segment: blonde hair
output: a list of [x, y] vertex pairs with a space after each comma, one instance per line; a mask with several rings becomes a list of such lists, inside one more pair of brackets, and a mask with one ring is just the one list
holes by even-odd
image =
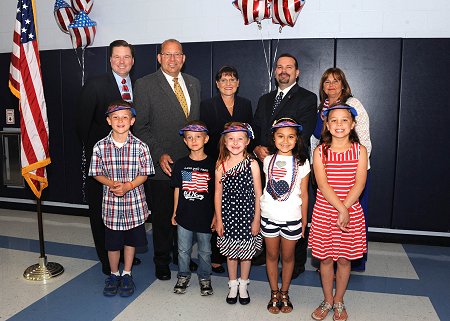
[[[216, 168], [219, 168], [221, 164], [229, 158], [230, 154], [229, 150], [226, 148], [225, 143], [225, 136], [229, 133], [226, 133], [221, 135], [219, 142], [219, 155], [216, 164]], [[246, 133], [248, 139], [249, 139], [247, 129], [245, 125], [241, 122], [229, 122], [224, 125], [224, 130], [228, 129], [230, 127], [234, 126], [238, 127], [242, 127], [244, 132]], [[246, 148], [244, 148], [244, 151], [243, 155], [246, 159], [249, 155]]]

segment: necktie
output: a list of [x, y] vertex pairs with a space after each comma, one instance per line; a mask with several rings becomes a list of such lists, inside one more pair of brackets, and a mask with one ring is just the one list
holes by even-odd
[[173, 79], [174, 83], [174, 92], [185, 114], [186, 118], [188, 117], [189, 113], [188, 107], [184, 94], [180, 85], [178, 81], [178, 78], [174, 77]]
[[122, 79], [121, 84], [122, 82], [122, 89], [121, 91], [122, 95], [122, 99], [128, 102], [130, 102], [132, 101], [128, 86], [126, 80], [127, 79]]
[[281, 102], [283, 98], [283, 93], [281, 90], [280, 92], [275, 99], [274, 102], [272, 113], [272, 117], [274, 114], [276, 109], [277, 109]]

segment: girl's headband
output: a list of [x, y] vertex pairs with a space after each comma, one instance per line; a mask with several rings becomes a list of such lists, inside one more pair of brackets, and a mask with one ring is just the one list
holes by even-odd
[[351, 106], [347, 105], [336, 105], [338, 106], [333, 106], [323, 110], [323, 114], [325, 117], [328, 116], [328, 115], [331, 110], [338, 109], [347, 109], [354, 117], [358, 116], [358, 114], [355, 108]]
[[242, 125], [236, 125], [227, 127], [221, 134], [223, 135], [230, 132], [246, 132], [248, 136], [250, 139], [254, 139], [254, 135], [253, 131], [251, 127], [248, 123], [242, 123]]
[[302, 130], [302, 126], [290, 118], [282, 118], [275, 121], [274, 122], [271, 128], [272, 132], [274, 132], [277, 128], [290, 127], [295, 127], [300, 133]]
[[179, 135], [183, 135], [185, 131], [201, 132], [205, 132], [208, 133], [208, 129], [205, 126], [196, 124], [189, 124], [191, 125], [186, 125], [186, 126], [179, 130]]

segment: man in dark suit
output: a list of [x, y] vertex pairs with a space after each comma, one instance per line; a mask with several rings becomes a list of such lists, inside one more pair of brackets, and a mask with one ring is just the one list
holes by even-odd
[[[83, 87], [79, 98], [77, 118], [77, 133], [84, 146], [86, 163], [84, 167], [85, 173], [87, 173], [92, 156], [93, 146], [101, 139], [107, 136], [111, 129], [107, 122], [105, 113], [109, 104], [114, 101], [123, 99], [132, 100], [132, 85], [129, 73], [134, 63], [134, 49], [132, 45], [123, 40], [115, 40], [109, 45], [111, 71], [103, 75], [88, 80]], [[98, 257], [102, 265], [103, 274], [110, 275], [108, 256], [105, 246], [105, 228], [102, 218], [102, 192], [103, 186], [91, 177], [86, 177], [86, 183], [90, 217], [91, 228]], [[140, 264], [140, 260], [135, 258], [133, 264], [135, 265]], [[122, 91], [126, 85], [127, 92]]]
[[[254, 116], [253, 127], [255, 135], [254, 148], [254, 153], [261, 162], [269, 155], [268, 146], [272, 136], [271, 131], [271, 124], [276, 120], [285, 117], [291, 118], [303, 126], [302, 137], [308, 152], [310, 139], [316, 124], [317, 110], [317, 96], [313, 93], [301, 87], [297, 84], [297, 80], [300, 74], [297, 59], [293, 56], [289, 54], [282, 54], [277, 59], [274, 72], [278, 87], [276, 90], [262, 96], [259, 100], [256, 112]], [[296, 243], [295, 258], [295, 264], [292, 279], [297, 278], [299, 274], [305, 270], [305, 266], [307, 253], [307, 235]], [[255, 258], [253, 263], [256, 265], [265, 263], [264, 251], [262, 256]]]
[[[135, 98], [135, 106], [138, 116], [134, 125], [134, 133], [149, 146], [152, 157], [155, 163], [155, 176], [146, 182], [147, 199], [151, 199], [155, 274], [159, 280], [169, 280], [171, 276], [169, 266], [171, 258], [176, 262], [178, 258], [174, 246], [174, 236], [176, 231], [170, 220], [173, 213], [173, 190], [170, 186], [170, 179], [173, 162], [187, 155], [188, 151], [179, 135], [179, 130], [190, 120], [199, 119], [200, 91], [200, 81], [196, 78], [181, 72], [186, 57], [183, 52], [182, 46], [176, 39], [170, 39], [163, 42], [157, 58], [161, 68], [155, 72], [137, 80], [134, 88]], [[195, 268], [191, 264], [191, 270]]]

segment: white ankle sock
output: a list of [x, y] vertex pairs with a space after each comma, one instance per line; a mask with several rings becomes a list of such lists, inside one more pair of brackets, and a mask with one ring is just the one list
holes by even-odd
[[124, 275], [131, 275], [131, 271], [125, 271], [125, 269], [122, 273], [122, 277]]
[[230, 280], [228, 283], [230, 290], [228, 296], [228, 297], [233, 298], [235, 298], [237, 296], [238, 288], [239, 283], [238, 280]]
[[249, 284], [249, 280], [243, 280], [239, 278], [239, 296], [242, 298], [248, 298], [247, 285]]

